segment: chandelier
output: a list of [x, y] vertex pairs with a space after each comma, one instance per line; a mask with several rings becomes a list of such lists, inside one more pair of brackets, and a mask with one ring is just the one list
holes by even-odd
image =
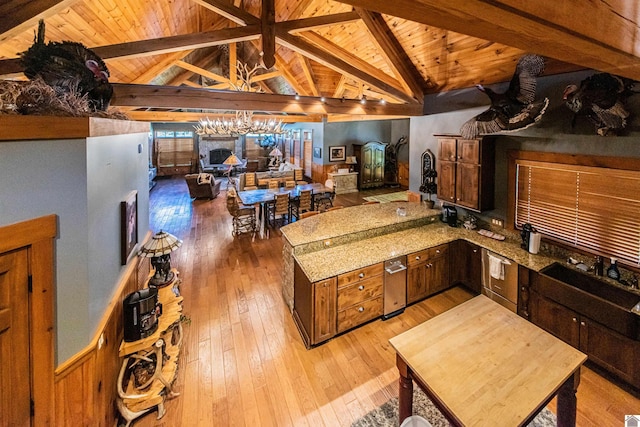
[[[235, 119], [223, 117], [216, 118], [212, 120], [208, 118], [201, 119], [195, 129], [197, 135], [230, 135], [234, 136], [250, 134], [284, 134], [289, 132], [282, 120], [270, 119], [254, 119], [253, 111], [243, 110], [239, 110], [235, 112]], [[231, 83], [233, 89], [240, 92], [262, 92], [260, 86], [256, 85], [251, 80], [260, 66], [256, 65], [250, 71], [247, 66], [239, 61], [237, 63], [237, 71], [239, 85]]]

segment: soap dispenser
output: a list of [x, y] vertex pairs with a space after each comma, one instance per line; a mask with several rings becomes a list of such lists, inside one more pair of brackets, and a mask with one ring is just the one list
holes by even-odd
[[611, 258], [611, 264], [607, 270], [607, 276], [612, 279], [617, 280], [621, 279], [620, 278], [620, 273], [617, 266], [617, 259], [615, 258]]

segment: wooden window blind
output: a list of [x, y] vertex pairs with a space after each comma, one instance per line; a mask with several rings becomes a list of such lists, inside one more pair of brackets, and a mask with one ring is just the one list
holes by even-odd
[[164, 139], [157, 139], [157, 165], [160, 167], [168, 167], [191, 166], [191, 164], [193, 153], [193, 140], [185, 138], [168, 138]]
[[640, 171], [534, 161], [518, 159], [516, 163], [516, 187], [515, 226], [520, 227], [525, 223], [530, 223], [545, 236], [591, 252], [615, 257], [626, 264], [640, 266], [640, 222], [638, 218], [640, 211]]

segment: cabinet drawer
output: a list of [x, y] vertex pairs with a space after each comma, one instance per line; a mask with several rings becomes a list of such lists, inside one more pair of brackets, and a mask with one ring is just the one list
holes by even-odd
[[381, 296], [383, 292], [383, 276], [381, 275], [372, 278], [354, 283], [338, 290], [338, 310], [342, 310], [371, 298]]
[[382, 275], [383, 271], [383, 263], [379, 263], [343, 274], [338, 276], [338, 287], [340, 288], [351, 284], [358, 281], [370, 278], [375, 276]]
[[449, 244], [444, 244], [429, 249], [425, 252], [427, 252], [427, 257], [429, 258], [433, 258], [441, 256], [445, 256], [448, 254], [449, 248]]
[[383, 296], [379, 296], [360, 303], [338, 312], [338, 316], [337, 327], [338, 333], [345, 331], [382, 315], [383, 309]]
[[429, 257], [429, 249], [425, 249], [425, 250], [420, 251], [407, 255], [407, 264], [409, 265], [413, 265], [422, 263], [426, 261]]

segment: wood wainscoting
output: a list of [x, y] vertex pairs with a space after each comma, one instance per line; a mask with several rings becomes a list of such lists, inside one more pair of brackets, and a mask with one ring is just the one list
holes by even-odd
[[123, 334], [123, 322], [122, 303], [125, 297], [130, 293], [143, 288], [149, 276], [150, 268], [150, 258], [139, 258], [135, 257], [129, 264], [112, 300], [106, 309], [102, 320], [91, 343], [82, 351], [56, 369], [55, 374], [55, 426], [85, 425], [111, 427], [117, 424], [117, 411], [115, 402], [117, 395], [117, 379], [121, 364], [119, 349]]

